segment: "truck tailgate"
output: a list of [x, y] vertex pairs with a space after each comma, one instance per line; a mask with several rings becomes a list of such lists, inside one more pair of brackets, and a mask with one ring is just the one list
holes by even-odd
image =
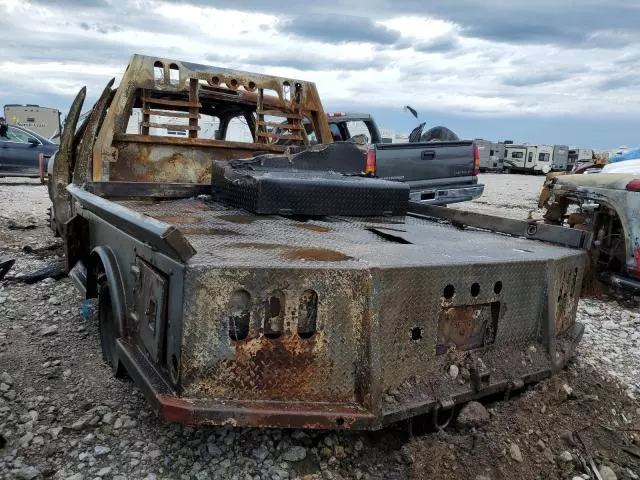
[[411, 188], [440, 185], [444, 183], [449, 184], [455, 184], [476, 183], [476, 178], [473, 174], [474, 166], [473, 141], [461, 141], [455, 142], [402, 143], [398, 144], [377, 144], [377, 173], [382, 178], [401, 179], [409, 184]]

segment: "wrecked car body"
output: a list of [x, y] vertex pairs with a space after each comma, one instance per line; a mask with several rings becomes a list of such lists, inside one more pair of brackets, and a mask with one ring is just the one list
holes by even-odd
[[[422, 414], [451, 411], [455, 405], [498, 392], [508, 392], [551, 375], [569, 361], [584, 330], [575, 317], [590, 233], [410, 203], [400, 213], [373, 216], [258, 214], [217, 199], [214, 162], [253, 160], [267, 153], [291, 159], [305, 150], [316, 159], [336, 151], [314, 83], [134, 54], [117, 90], [111, 81], [83, 124], [76, 128], [85, 93], [82, 89], [69, 113], [50, 182], [55, 224], [64, 240], [70, 276], [87, 299], [96, 299], [102, 354], [117, 375], [126, 371], [143, 391], [155, 412], [164, 420], [218, 425], [372, 430]], [[251, 141], [230, 141], [225, 133], [235, 117], [241, 117], [251, 131]], [[300, 122], [307, 119], [319, 144], [312, 148]], [[129, 122], [135, 109], [142, 113], [137, 132], [131, 133]], [[215, 118], [215, 131], [206, 139], [205, 116]], [[453, 364], [461, 371], [455, 378], [449, 373]]]
[[539, 206], [547, 209], [544, 218], [547, 224], [560, 225], [591, 232], [593, 236], [593, 242], [589, 247], [589, 276], [613, 285], [636, 292], [640, 291], [640, 176], [636, 173], [608, 173], [566, 175], [548, 177], [539, 200]]

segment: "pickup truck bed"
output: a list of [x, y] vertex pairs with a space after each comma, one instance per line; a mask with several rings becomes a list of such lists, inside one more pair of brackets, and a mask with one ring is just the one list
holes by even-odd
[[[376, 175], [384, 179], [391, 179], [407, 183], [411, 189], [410, 196], [412, 201], [433, 205], [443, 205], [467, 201], [480, 197], [484, 190], [484, 185], [478, 183], [479, 157], [472, 141], [426, 141], [403, 143], [383, 143], [376, 123], [372, 115], [356, 113], [328, 113], [329, 124], [334, 140], [346, 140], [364, 134], [375, 149], [376, 155]], [[422, 133], [423, 123], [414, 130], [416, 138]]]

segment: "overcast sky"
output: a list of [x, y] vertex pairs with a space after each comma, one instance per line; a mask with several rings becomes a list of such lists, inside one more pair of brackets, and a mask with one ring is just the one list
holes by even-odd
[[380, 126], [406, 133], [416, 121], [401, 109], [406, 104], [413, 106], [428, 125], [445, 124], [461, 136], [611, 148], [624, 144], [639, 145], [640, 113], [640, 2], [636, 0], [608, 0], [607, 4], [593, 0], [361, 0], [313, 2], [238, 0], [233, 2], [121, 0], [0, 0], [0, 103], [34, 103], [66, 110], [79, 87], [87, 84], [89, 100], [94, 100], [112, 76], [119, 78], [131, 54], [138, 53], [284, 75], [315, 81], [327, 110], [352, 110], [373, 112]]

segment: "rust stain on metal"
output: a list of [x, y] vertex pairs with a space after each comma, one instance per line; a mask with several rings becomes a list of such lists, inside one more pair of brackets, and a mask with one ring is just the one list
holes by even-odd
[[[260, 150], [283, 153], [289, 144], [308, 145], [308, 139], [302, 121], [306, 119], [320, 143], [331, 143], [332, 138], [315, 84], [303, 80], [265, 75], [157, 57], [134, 55], [128, 65], [99, 132], [95, 138], [91, 161], [93, 165], [93, 181], [161, 181], [184, 183], [207, 181], [210, 176], [210, 162], [215, 158], [251, 158], [254, 152]], [[231, 142], [217, 138], [200, 138], [206, 134], [201, 122], [204, 116], [218, 117], [222, 139], [231, 118], [244, 118], [254, 137], [254, 142]], [[139, 134], [127, 134], [132, 108], [140, 108]], [[168, 135], [170, 129], [186, 132], [188, 136], [178, 137]], [[162, 76], [156, 77], [157, 65], [161, 65]], [[272, 122], [282, 132], [271, 132]], [[162, 150], [173, 150], [171, 155], [161, 154]], [[145, 168], [149, 163], [157, 164], [158, 168]], [[280, 117], [280, 122], [273, 122], [268, 117]], [[174, 78], [170, 72], [178, 72], [178, 77]], [[170, 121], [171, 114], [179, 121]], [[184, 158], [172, 157], [173, 153]]]
[[151, 217], [163, 222], [170, 224], [195, 224], [199, 223], [203, 220], [201, 217], [193, 216], [180, 216], [148, 215]]
[[500, 307], [498, 302], [487, 304], [468, 305], [447, 307], [440, 312], [438, 320], [438, 342], [436, 348], [436, 354], [442, 354], [453, 348], [457, 350], [469, 350], [493, 343], [496, 332]]
[[236, 243], [228, 244], [228, 247], [233, 248], [253, 249], [264, 250], [286, 249], [291, 247], [286, 245], [278, 244], [258, 243], [252, 242], [247, 243]]
[[335, 262], [350, 260], [354, 258], [334, 250], [319, 248], [290, 248], [280, 256], [283, 258], [290, 260], [303, 260], [312, 261]]
[[295, 223], [290, 225], [299, 228], [321, 233], [325, 233], [329, 232], [329, 228], [325, 226], [322, 226], [313, 224], [303, 223]]
[[250, 224], [256, 221], [261, 220], [267, 220], [273, 218], [268, 216], [244, 215], [220, 215], [216, 218], [232, 223], [239, 224]]
[[238, 236], [242, 234], [233, 230], [221, 228], [207, 227], [180, 227], [179, 229], [183, 234], [188, 235], [209, 235], [232, 236]]

